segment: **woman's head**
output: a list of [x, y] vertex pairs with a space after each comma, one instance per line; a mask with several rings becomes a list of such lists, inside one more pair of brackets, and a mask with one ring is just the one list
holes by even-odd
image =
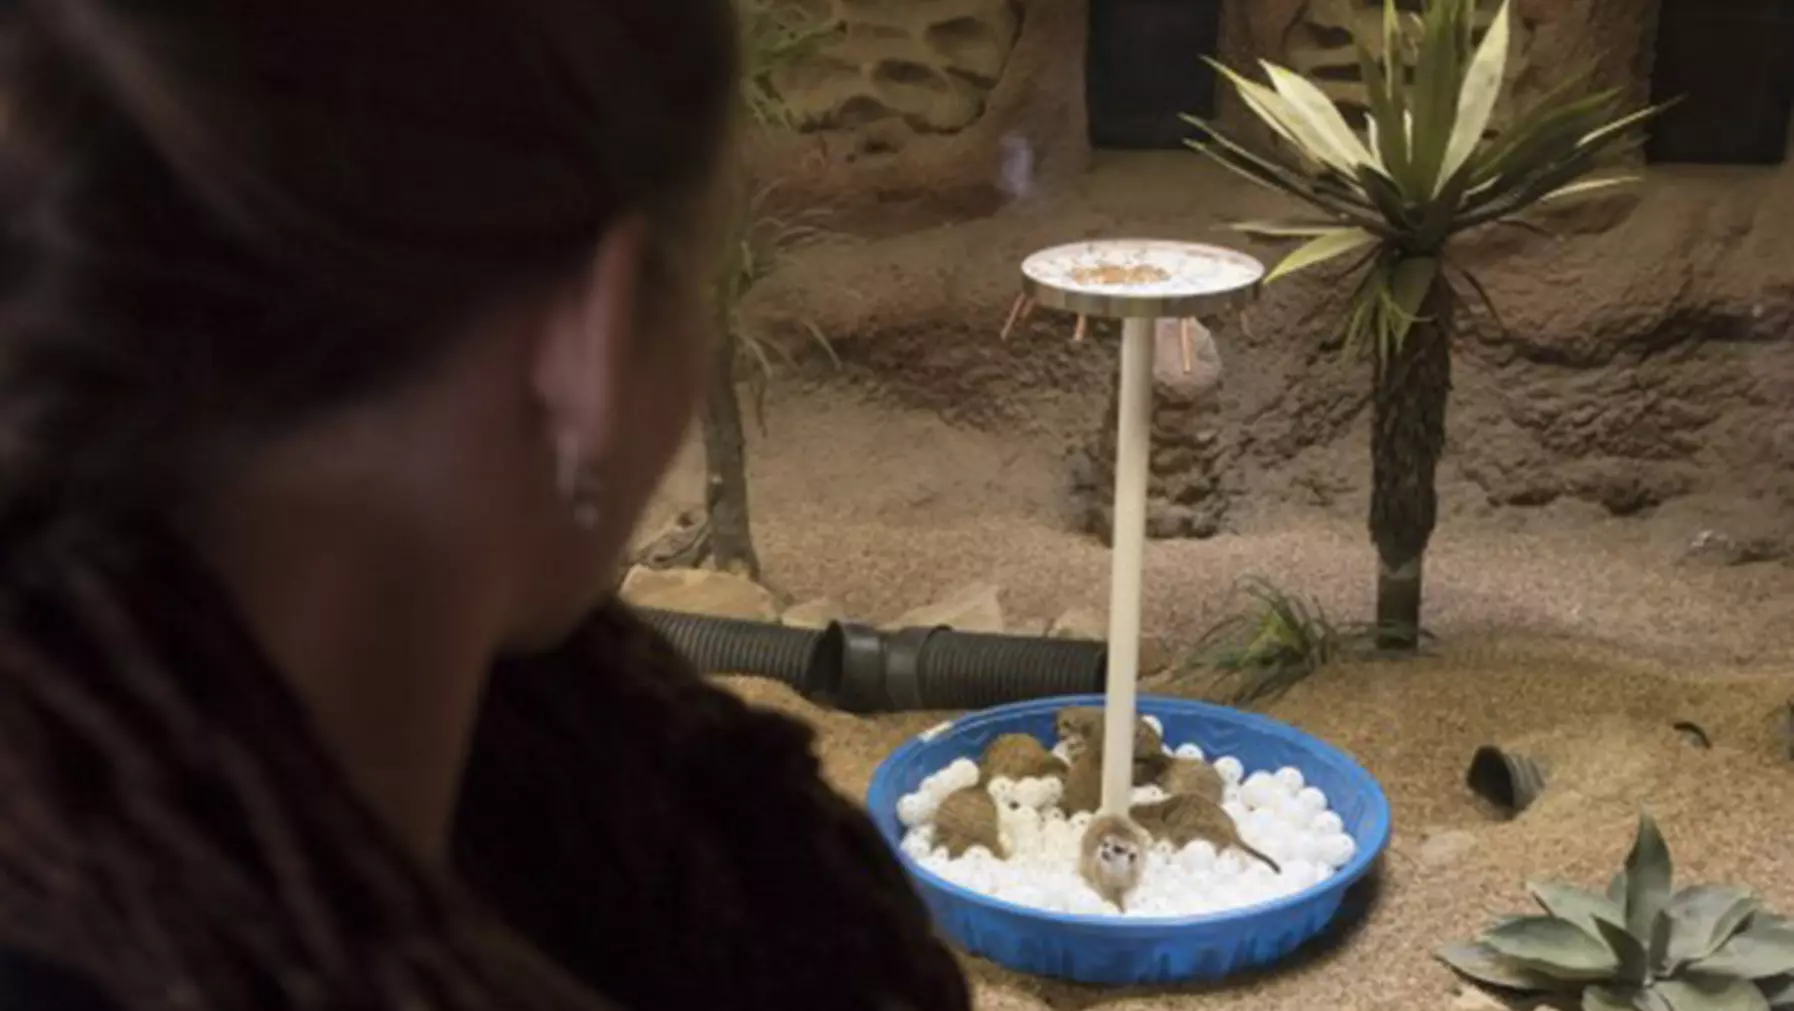
[[438, 460], [430, 480], [443, 481], [444, 441], [454, 441], [456, 477], [437, 490], [486, 500], [456, 513], [527, 527], [517, 542], [560, 560], [561, 588], [538, 601], [545, 610], [572, 608], [614, 556], [688, 421], [703, 362], [704, 219], [735, 80], [734, 32], [727, 0], [27, 0], [0, 15], [0, 222], [0, 500], [9, 514], [200, 505], [292, 444], [322, 470], [337, 456], [402, 472]]

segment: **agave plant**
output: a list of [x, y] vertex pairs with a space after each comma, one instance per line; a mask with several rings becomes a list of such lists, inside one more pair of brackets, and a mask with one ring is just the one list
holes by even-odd
[[1580, 1008], [1584, 1011], [1765, 1011], [1794, 1008], [1794, 921], [1769, 913], [1751, 891], [1725, 886], [1698, 885], [1672, 890], [1672, 859], [1654, 820], [1644, 814], [1624, 870], [1616, 876], [1604, 894], [1555, 883], [1533, 882], [1527, 887], [1544, 911], [1543, 915], [1508, 917], [1496, 922], [1475, 941], [1449, 945], [1436, 953], [1447, 965], [1477, 983], [1506, 992], [1538, 995], [1550, 1006]]
[[1624, 177], [1586, 178], [1643, 143], [1638, 126], [1658, 109], [1624, 112], [1617, 90], [1588, 91], [1581, 79], [1568, 82], [1493, 137], [1489, 128], [1502, 88], [1511, 34], [1509, 6], [1504, 3], [1477, 44], [1475, 0], [1424, 0], [1420, 15], [1400, 13], [1393, 0], [1385, 0], [1382, 39], [1357, 41], [1370, 103], [1362, 136], [1316, 84], [1285, 68], [1266, 62], [1269, 87], [1215, 64], [1277, 143], [1257, 151], [1197, 117], [1184, 117], [1206, 133], [1190, 145], [1244, 178], [1295, 198], [1313, 213], [1293, 220], [1244, 222], [1235, 227], [1258, 237], [1306, 239], [1267, 275], [1267, 283], [1338, 258], [1351, 257], [1354, 291], [1344, 329], [1347, 344], [1373, 360], [1373, 489], [1369, 527], [1380, 557], [1377, 615], [1384, 646], [1412, 649], [1418, 642], [1423, 556], [1436, 521], [1435, 467], [1444, 443], [1445, 406], [1450, 385], [1450, 344], [1456, 312], [1473, 293], [1494, 312], [1483, 286], [1449, 256], [1453, 237], [1488, 223], [1520, 223], [1516, 215], [1538, 204], [1565, 200], [1631, 181]]

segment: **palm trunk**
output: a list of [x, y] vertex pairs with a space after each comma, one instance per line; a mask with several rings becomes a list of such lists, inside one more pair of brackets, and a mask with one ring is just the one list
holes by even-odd
[[1445, 410], [1450, 388], [1450, 340], [1453, 304], [1450, 291], [1443, 277], [1435, 281], [1422, 304], [1419, 316], [1400, 347], [1380, 368], [1373, 396], [1373, 484], [1369, 529], [1380, 559], [1377, 593], [1378, 646], [1385, 649], [1412, 650], [1417, 648], [1421, 626], [1422, 580], [1425, 552], [1437, 519], [1436, 466], [1444, 445]]
[[716, 568], [758, 579], [761, 570], [753, 542], [750, 523], [744, 435], [736, 379], [737, 344], [735, 334], [725, 327], [717, 347], [701, 422], [706, 456], [705, 504], [709, 527], [709, 548]]

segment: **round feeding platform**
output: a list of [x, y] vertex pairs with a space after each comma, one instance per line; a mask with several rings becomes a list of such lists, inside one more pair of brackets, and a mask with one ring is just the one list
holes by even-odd
[[1153, 239], [1109, 239], [1078, 242], [1044, 249], [1027, 257], [1022, 263], [1023, 293], [1039, 306], [1099, 317], [1129, 319], [1174, 319], [1208, 315], [1249, 294], [1266, 273], [1263, 265], [1250, 256], [1218, 246]]
[[[1030, 883], [997, 895], [961, 867], [992, 861], [975, 847], [959, 862], [916, 845], [919, 819], [914, 805], [932, 784], [977, 761], [1001, 735], [1026, 734], [1048, 747], [1054, 742], [1057, 715], [1066, 707], [1102, 705], [1103, 695], [1040, 699], [976, 712], [925, 733], [896, 750], [874, 772], [867, 804], [881, 834], [897, 852], [943, 933], [964, 950], [1017, 971], [1093, 984], [1134, 985], [1216, 980], [1279, 961], [1329, 927], [1347, 891], [1372, 868], [1387, 843], [1391, 828], [1389, 803], [1376, 780], [1342, 750], [1270, 718], [1199, 702], [1158, 697], [1138, 698], [1138, 712], [1161, 726], [1163, 743], [1206, 756], [1254, 806], [1254, 788], [1271, 799], [1280, 778], [1298, 779], [1306, 795], [1326, 800], [1314, 816], [1344, 849], [1304, 880], [1288, 880], [1289, 858], [1280, 850], [1282, 884], [1260, 871], [1263, 888], [1255, 891], [1224, 880], [1238, 852], [1228, 852], [1218, 865], [1199, 841], [1178, 854], [1158, 854], [1161, 881], [1187, 870], [1195, 880], [1185, 892], [1210, 888], [1214, 896], [1199, 913], [1160, 915], [1159, 908], [1188, 908], [1183, 896], [1154, 897], [1159, 904], [1120, 909], [1102, 906], [1087, 895], [1072, 896], [1073, 913], [1017, 898], [1039, 894]], [[1010, 832], [1025, 821], [1004, 828], [1010, 879], [1022, 871], [1024, 845], [1032, 855], [1040, 848]], [[1183, 858], [1194, 855], [1208, 862], [1193, 870]], [[1005, 785], [992, 778], [992, 795]]]

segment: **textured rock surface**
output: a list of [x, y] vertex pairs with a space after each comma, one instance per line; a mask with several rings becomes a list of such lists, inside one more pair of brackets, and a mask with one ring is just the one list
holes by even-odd
[[985, 633], [1005, 632], [1006, 624], [1000, 600], [1001, 589], [992, 583], [978, 582], [958, 588], [935, 602], [905, 612], [890, 623], [889, 628], [927, 627], [946, 626], [962, 632]]
[[711, 570], [689, 569], [658, 570], [637, 566], [628, 573], [620, 592], [621, 598], [633, 606], [758, 621], [775, 621], [778, 616], [777, 600], [771, 591], [739, 575]]
[[[1160, 321], [1155, 337], [1155, 389], [1147, 525], [1150, 538], [1208, 537], [1220, 532], [1226, 519], [1227, 503], [1221, 471], [1228, 443], [1222, 438], [1221, 361], [1212, 337], [1203, 328], [1195, 327], [1187, 363], [1178, 321]], [[1113, 487], [1117, 429], [1118, 383], [1115, 388], [1101, 431], [1074, 467], [1074, 487], [1083, 528], [1107, 539], [1113, 518]]]
[[[1469, 311], [1458, 344], [1442, 484], [1469, 484], [1488, 506], [1537, 506], [1568, 498], [1596, 503], [1614, 515], [1633, 515], [1685, 496], [1730, 495], [1764, 522], [1715, 529], [1741, 547], [1696, 553], [1724, 561], [1782, 554], [1759, 546], [1794, 543], [1794, 236], [1794, 167], [1727, 172], [1656, 170], [1636, 194], [1561, 209], [1542, 219], [1558, 240], [1502, 228], [1477, 235], [1458, 255], [1487, 287], [1503, 318]], [[995, 341], [1015, 293], [1015, 263], [1038, 247], [1076, 237], [1146, 232], [1243, 245], [1219, 221], [1287, 213], [1290, 207], [1185, 157], [1110, 158], [1073, 184], [989, 216], [923, 217], [904, 232], [808, 256], [755, 293], [775, 332], [813, 322], [829, 333], [851, 368], [959, 423], [1063, 429], [1071, 442], [1074, 526], [1106, 530], [1113, 434], [1114, 337], [1107, 329], [1076, 345], [1064, 315], [1038, 312], [1006, 344]], [[1199, 537], [1223, 528], [1244, 503], [1286, 502], [1359, 511], [1367, 477], [1364, 366], [1336, 353], [1343, 294], [1340, 278], [1319, 272], [1275, 284], [1245, 317], [1214, 322], [1228, 380], [1202, 392], [1161, 380], [1155, 428], [1152, 524], [1156, 533]], [[952, 164], [911, 151], [884, 161], [909, 190], [948, 191], [989, 178], [1003, 132], [1022, 108], [1027, 75], [1038, 74], [1054, 108], [1081, 110], [1082, 84], [1058, 76], [1081, 53], [1083, 4], [1029, 0], [1011, 58], [984, 117], [957, 136], [928, 139], [984, 153]], [[1655, 6], [1645, 0], [1515, 0], [1528, 42], [1514, 86], [1526, 102], [1573, 69], [1644, 95]], [[1338, 17], [1322, 0], [1251, 0], [1226, 7], [1222, 57], [1237, 67], [1285, 50], [1315, 16]], [[890, 195], [879, 183], [849, 196], [867, 206]], [[881, 179], [864, 165], [839, 180]], [[1248, 246], [1268, 262], [1286, 247]]]
[[822, 629], [834, 622], [848, 620], [848, 615], [843, 605], [836, 598], [824, 596], [793, 605], [780, 616], [781, 625], [810, 629]]
[[777, 84], [790, 101], [794, 113], [807, 128], [860, 128], [895, 119], [917, 133], [957, 132], [973, 123], [981, 114], [989, 92], [1001, 78], [1020, 29], [1021, 8], [1010, 0], [836, 0], [831, 14], [843, 26], [842, 37], [815, 58], [783, 75]]
[[750, 154], [757, 174], [782, 181], [781, 192], [798, 203], [828, 202], [848, 217], [877, 213], [888, 204], [920, 204], [947, 218], [991, 212], [1002, 200], [998, 184], [1007, 145], [1024, 146], [1039, 183], [1052, 186], [1073, 180], [1088, 164], [1083, 62], [1088, 0], [832, 0], [845, 29], [841, 41], [809, 63], [784, 74], [778, 86], [806, 124], [801, 132], [761, 137]]

